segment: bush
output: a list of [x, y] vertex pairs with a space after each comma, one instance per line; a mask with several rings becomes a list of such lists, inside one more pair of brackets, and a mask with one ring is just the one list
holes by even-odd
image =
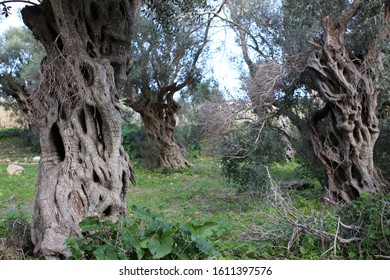
[[241, 129], [237, 129], [230, 135], [226, 137], [219, 146], [218, 154], [220, 156], [223, 174], [228, 182], [238, 185], [239, 191], [250, 192], [256, 195], [260, 195], [265, 190], [268, 185], [269, 181], [266, 167], [276, 162], [286, 162], [285, 146], [281, 135], [276, 131], [269, 127], [265, 127], [260, 135], [256, 130], [244, 125]]
[[84, 237], [70, 237], [66, 242], [68, 248], [72, 254], [71, 259], [95, 259], [99, 260], [106, 259], [114, 260], [135, 259], [141, 260], [152, 259], [204, 259], [214, 255], [216, 252], [212, 244], [208, 239], [214, 237], [219, 237], [223, 232], [217, 223], [213, 221], [203, 221], [193, 220], [184, 225], [172, 223], [167, 221], [162, 214], [155, 214], [148, 210], [143, 210], [133, 205], [130, 216], [124, 217], [119, 217], [119, 221], [115, 223], [95, 217], [88, 217], [79, 224]]
[[3, 128], [1, 129], [0, 130], [0, 139], [2, 139], [10, 137], [16, 137], [21, 135], [25, 130], [20, 128]]
[[184, 148], [186, 151], [188, 156], [192, 158], [196, 158], [200, 156], [203, 148], [202, 146], [201, 129], [199, 125], [193, 124], [188, 124], [186, 125], [180, 125], [176, 127], [175, 132], [176, 139], [179, 146]]
[[[317, 200], [309, 200], [304, 197], [297, 197], [291, 202], [289, 197], [282, 196], [280, 192], [268, 211], [260, 214], [268, 216], [265, 222], [255, 228], [256, 238], [263, 244], [272, 243], [273, 247], [268, 250], [269, 255], [292, 259], [359, 259], [363, 260], [374, 259], [388, 259], [390, 250], [390, 195], [370, 197], [366, 194], [361, 195], [359, 199], [350, 204], [342, 206], [319, 205]], [[292, 202], [296, 202], [299, 199], [299, 206], [295, 207]]]
[[147, 149], [147, 143], [145, 131], [144, 127], [140, 125], [132, 124], [126, 124], [122, 127], [123, 147], [132, 159], [138, 159], [145, 158]]
[[340, 249], [345, 259], [380, 259], [385, 257], [389, 258], [390, 248], [390, 195], [370, 197], [366, 194], [363, 194], [354, 202], [341, 208], [338, 212], [343, 223], [354, 225], [354, 229], [344, 229], [339, 233], [345, 238], [355, 237], [360, 238], [360, 241], [340, 245]]
[[39, 134], [37, 130], [36, 129], [28, 130], [30, 129], [16, 128], [2, 128], [4, 129], [0, 129], [0, 139], [3, 139], [13, 137], [17, 137], [20, 139], [20, 143], [22, 147], [27, 147], [32, 152], [36, 153], [40, 153], [41, 149], [40, 148]]

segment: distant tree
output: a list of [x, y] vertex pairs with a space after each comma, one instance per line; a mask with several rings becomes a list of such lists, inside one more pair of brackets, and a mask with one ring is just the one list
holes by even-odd
[[223, 98], [222, 92], [219, 89], [218, 83], [212, 79], [207, 80], [203, 80], [194, 86], [186, 89], [180, 96], [177, 101], [181, 108], [177, 115], [178, 119], [178, 125], [176, 130], [176, 136], [178, 143], [187, 149], [187, 151], [193, 155], [197, 155], [207, 146], [211, 139], [209, 138], [210, 134], [205, 135], [202, 131], [208, 122], [213, 122], [212, 116], [208, 114], [208, 118], [202, 113], [203, 106], [207, 103], [219, 103]]
[[165, 167], [176, 168], [185, 167], [189, 165], [175, 139], [176, 115], [180, 107], [174, 96], [193, 86], [199, 81], [202, 70], [200, 65], [203, 54], [207, 47], [211, 25], [214, 16], [208, 13], [198, 16], [201, 10], [176, 15], [174, 20], [170, 20], [169, 23], [153, 20], [154, 14], [146, 8], [137, 24], [133, 45], [135, 61], [134, 67], [129, 77], [128, 86], [125, 93], [127, 97], [125, 104], [131, 107], [141, 115], [146, 131], [149, 146], [152, 151], [150, 161], [155, 165], [151, 167]]
[[[19, 88], [23, 87], [31, 89], [39, 83], [40, 75], [40, 62], [45, 55], [45, 51], [38, 41], [34, 39], [30, 31], [25, 27], [12, 27], [3, 33], [0, 39], [0, 97], [2, 97], [1, 104], [8, 109], [15, 110], [19, 109], [14, 100], [21, 97], [17, 94]], [[21, 103], [26, 102], [25, 100], [17, 100]], [[27, 112], [24, 112], [28, 122]]]

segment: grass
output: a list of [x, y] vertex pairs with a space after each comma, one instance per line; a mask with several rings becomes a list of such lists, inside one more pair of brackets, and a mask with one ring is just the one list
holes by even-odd
[[[166, 169], [161, 169], [152, 171], [144, 169], [138, 163], [133, 163], [136, 169], [137, 185], [131, 186], [128, 195], [129, 210], [133, 204], [142, 209], [146, 208], [158, 213], [163, 213], [165, 218], [173, 222], [185, 223], [191, 220], [214, 220], [224, 229], [225, 233], [220, 239], [216, 240], [214, 245], [219, 252], [218, 259], [316, 259], [327, 258], [322, 256], [321, 242], [315, 237], [298, 232], [294, 232], [292, 227], [281, 218], [277, 211], [269, 201], [254, 198], [247, 194], [238, 192], [224, 181], [218, 163], [211, 157], [202, 156], [192, 161], [193, 167], [176, 172]], [[16, 220], [25, 234], [26, 228], [22, 221], [31, 219], [31, 209], [35, 193], [35, 184], [38, 164], [20, 164], [26, 169], [23, 175], [9, 176], [6, 171], [8, 163], [0, 163], [0, 258], [19, 258], [24, 255], [13, 256], [8, 249], [5, 255], [1, 250], [3, 240], [11, 240], [13, 244], [20, 244], [20, 239], [12, 239], [15, 234], [4, 221]], [[323, 214], [328, 220], [326, 226], [334, 233], [340, 208], [322, 203], [319, 199], [323, 190], [316, 184], [314, 189], [300, 190], [283, 190], [284, 195], [289, 198], [292, 206], [299, 210], [299, 214], [315, 217], [312, 225], [317, 226]], [[297, 180], [299, 164], [294, 161], [285, 165], [274, 165], [269, 168], [273, 182], [291, 182]], [[2, 137], [2, 145], [10, 148], [0, 152], [0, 159], [7, 157], [17, 141], [4, 142]]]
[[25, 168], [24, 174], [20, 175], [16, 175], [12, 176], [7, 173], [8, 164], [0, 163], [0, 213], [12, 209], [17, 205], [24, 205], [25, 211], [28, 213], [30, 213], [32, 203], [34, 198], [35, 192], [35, 184], [37, 172], [37, 164], [19, 164]]
[[169, 217], [181, 220], [185, 220], [196, 215], [207, 215], [234, 207], [236, 197], [233, 190], [225, 188], [221, 177], [214, 161], [210, 158], [201, 158], [195, 163], [196, 167], [182, 172], [166, 174], [160, 171], [154, 172], [140, 169], [136, 170], [137, 178], [137, 186], [130, 188], [129, 199], [129, 203], [149, 208], [154, 211], [162, 211]]
[[[215, 160], [209, 157], [200, 157], [192, 161], [193, 167], [176, 172], [165, 169], [151, 171], [143, 168], [138, 164], [134, 163], [136, 171], [137, 185], [131, 186], [128, 195], [129, 210], [133, 204], [141, 208], [146, 208], [158, 213], [163, 213], [165, 218], [173, 222], [185, 223], [191, 220], [214, 220], [225, 230], [225, 234], [214, 244], [219, 252], [218, 259], [264, 259], [286, 258], [284, 244], [280, 244], [277, 248], [270, 241], [261, 240], [260, 227], [265, 226], [271, 226], [268, 215], [273, 211], [272, 207], [262, 200], [251, 197], [244, 193], [239, 193], [234, 189], [226, 185], [222, 177], [220, 168]], [[6, 173], [7, 164], [3, 163], [0, 167], [0, 204], [2, 208], [0, 214], [6, 216], [19, 217], [21, 210], [29, 220], [31, 207], [34, 197], [36, 176], [38, 164], [21, 164], [25, 169], [25, 173], [19, 176], [11, 176]], [[292, 181], [295, 177], [295, 170], [297, 165], [294, 163], [290, 165], [276, 165], [270, 168], [274, 180], [279, 181], [283, 180]], [[298, 192], [296, 201], [304, 209], [308, 209], [318, 201], [309, 191], [304, 199]]]
[[[128, 196], [129, 208], [132, 204], [142, 208], [147, 208], [158, 213], [164, 213], [165, 217], [172, 221], [184, 223], [193, 219], [201, 220], [206, 219], [216, 220], [227, 229], [228, 234], [220, 240], [217, 246], [225, 252], [219, 258], [234, 258], [245, 259], [251, 257], [244, 254], [250, 246], [242, 240], [241, 235], [256, 221], [260, 221], [261, 217], [254, 217], [253, 206], [254, 201], [244, 194], [238, 194], [234, 189], [226, 187], [218, 166], [213, 158], [203, 157], [193, 161], [194, 167], [177, 172], [167, 172], [163, 170], [151, 171], [136, 167], [137, 185], [131, 187]], [[21, 164], [25, 169], [25, 174], [11, 176], [6, 173], [7, 164], [3, 163], [0, 166], [0, 201], [1, 209], [0, 216], [16, 216], [18, 211], [23, 211], [29, 220], [32, 203], [34, 199], [36, 175], [38, 164]]]

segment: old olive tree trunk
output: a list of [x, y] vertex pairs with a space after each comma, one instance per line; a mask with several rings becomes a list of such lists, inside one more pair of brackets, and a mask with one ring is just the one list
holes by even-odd
[[312, 121], [312, 141], [317, 155], [325, 168], [327, 176], [327, 191], [328, 199], [336, 202], [340, 201], [349, 202], [357, 198], [363, 192], [371, 194], [383, 193], [387, 191], [384, 181], [379, 175], [374, 165], [373, 154], [374, 146], [379, 134], [379, 124], [376, 115], [377, 100], [379, 92], [376, 71], [377, 45], [374, 41], [369, 50], [361, 57], [351, 57], [344, 42], [344, 36], [347, 22], [333, 22], [327, 17], [322, 22], [324, 34], [321, 41], [316, 44], [317, 49], [312, 54], [308, 61], [308, 66], [311, 71], [311, 79], [325, 105], [323, 109], [314, 114]]
[[42, 153], [37, 182], [37, 192], [33, 209], [32, 226], [32, 239], [35, 246], [35, 253], [39, 258], [50, 259], [62, 258], [66, 256], [64, 242], [67, 237], [80, 234], [78, 223], [85, 217], [92, 215], [103, 215], [110, 219], [126, 212], [126, 197], [129, 181], [135, 179], [128, 157], [121, 144], [121, 113], [119, 107], [119, 93], [126, 79], [131, 63], [130, 40], [134, 24], [141, 0], [45, 0], [39, 5], [25, 7], [22, 11], [23, 20], [34, 35], [45, 47], [47, 54], [41, 65], [42, 76], [39, 86], [31, 93], [20, 92], [28, 102], [24, 109], [28, 111], [31, 121], [39, 128]]
[[147, 156], [149, 167], [154, 168], [163, 167], [176, 169], [189, 167], [190, 163], [184, 158], [181, 147], [177, 143], [175, 136], [176, 121], [175, 114], [179, 111], [180, 106], [173, 98], [173, 94], [178, 91], [176, 89], [170, 90], [163, 89], [156, 93], [148, 92], [145, 91], [141, 97], [134, 97], [134, 89], [131, 90], [130, 97], [125, 103], [140, 114], [145, 128], [149, 150]]

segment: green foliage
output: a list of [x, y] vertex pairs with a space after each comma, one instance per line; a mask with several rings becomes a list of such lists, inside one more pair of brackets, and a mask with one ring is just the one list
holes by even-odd
[[24, 131], [24, 129], [18, 128], [0, 128], [0, 139], [4, 139], [4, 138], [20, 136]]
[[21, 128], [3, 128], [1, 129], [0, 130], [0, 140], [2, 139], [4, 140], [9, 140], [13, 142], [17, 141], [21, 148], [29, 151], [30, 152], [36, 153], [40, 153], [40, 148], [39, 135], [37, 131], [38, 130], [32, 130]]
[[144, 158], [146, 156], [145, 151], [146, 153], [147, 141], [144, 127], [140, 125], [134, 124], [124, 124], [122, 128], [122, 135], [123, 141], [122, 145], [131, 158], [136, 159]]
[[194, 11], [200, 11], [209, 8], [208, 1], [204, 0], [193, 0], [189, 1], [179, 0], [165, 0], [161, 1], [153, 0], [147, 0], [144, 3], [147, 5], [144, 7], [143, 12], [149, 14], [154, 21], [158, 24], [160, 29], [171, 30], [172, 33], [176, 30], [174, 23], [186, 14], [195, 13]]
[[238, 129], [232, 134], [225, 138], [223, 142], [220, 144], [218, 152], [221, 158], [222, 171], [226, 179], [230, 182], [238, 185], [239, 191], [250, 192], [256, 195], [260, 195], [267, 188], [269, 180], [266, 167], [276, 162], [281, 162], [286, 161], [284, 140], [282, 140], [282, 136], [270, 127], [265, 127], [261, 133], [249, 127], [244, 127]]
[[381, 121], [380, 126], [380, 133], [374, 148], [374, 161], [384, 179], [388, 182], [390, 182], [390, 166], [389, 155], [390, 157], [389, 151], [390, 127], [390, 118]]
[[84, 237], [71, 237], [66, 241], [68, 248], [72, 254], [71, 259], [83, 259], [112, 260], [137, 259], [141, 260], [150, 259], [205, 259], [217, 253], [209, 239], [219, 237], [224, 232], [217, 223], [211, 220], [202, 221], [198, 220], [192, 220], [185, 224], [179, 224], [168, 222], [162, 214], [156, 214], [148, 210], [141, 209], [136, 206], [132, 206], [129, 217], [120, 217], [118, 222], [114, 223], [97, 217], [88, 217], [79, 224]]
[[187, 156], [191, 158], [195, 158], [200, 156], [203, 148], [202, 143], [201, 133], [201, 129], [199, 125], [195, 124], [187, 124], [185, 125], [179, 125], [175, 130], [175, 134], [176, 140], [179, 146], [181, 147], [185, 147], [187, 154]]
[[177, 114], [179, 119], [179, 123], [175, 130], [175, 136], [178, 144], [185, 149], [189, 158], [196, 158], [200, 156], [204, 148], [203, 143], [207, 140], [202, 132], [202, 127], [199, 123], [200, 116], [199, 115], [199, 108], [202, 103], [213, 100], [223, 99], [222, 93], [219, 90], [217, 81], [210, 79], [197, 83], [180, 94], [180, 98], [178, 102], [180, 106], [180, 110]]
[[359, 230], [352, 230], [343, 229], [340, 234], [346, 238], [357, 237], [361, 239], [359, 242], [354, 242], [340, 245], [339, 249], [344, 257], [342, 258], [351, 259], [377, 259], [382, 257], [380, 256], [389, 256], [390, 248], [390, 195], [387, 195], [371, 197], [366, 194], [362, 194], [357, 200], [352, 203], [341, 208], [338, 212], [343, 223], [356, 226]]
[[12, 77], [13, 81], [11, 82], [22, 83], [28, 87], [38, 84], [40, 73], [40, 63], [45, 53], [42, 46], [34, 39], [31, 32], [26, 27], [14, 27], [7, 30], [0, 38], [0, 80], [2, 83], [2, 87], [0, 87], [0, 93], [4, 93], [4, 87], [9, 82], [9, 78]]

